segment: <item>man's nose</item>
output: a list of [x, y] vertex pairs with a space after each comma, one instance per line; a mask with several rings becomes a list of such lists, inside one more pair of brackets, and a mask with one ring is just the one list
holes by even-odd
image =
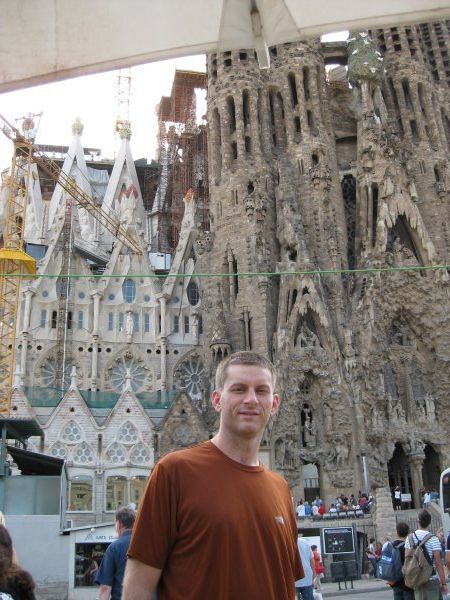
[[245, 400], [243, 400], [247, 403], [256, 403], [258, 402], [258, 398], [255, 389], [251, 388], [249, 388], [246, 395], [245, 396]]

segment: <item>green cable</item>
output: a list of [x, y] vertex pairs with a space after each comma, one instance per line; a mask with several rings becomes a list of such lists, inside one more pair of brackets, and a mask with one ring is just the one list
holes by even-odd
[[0, 273], [0, 278], [20, 278], [25, 279], [50, 278], [95, 278], [99, 279], [106, 278], [148, 278], [155, 279], [178, 278], [188, 278], [192, 277], [205, 278], [242, 277], [257, 277], [307, 275], [331, 275], [354, 274], [391, 273], [409, 271], [450, 270], [450, 265], [426, 265], [424, 266], [407, 266], [376, 268], [346, 269], [324, 269], [291, 271], [263, 272], [212, 273], [194, 273], [190, 274], [182, 273], [152, 274], [70, 274], [66, 275], [56, 274], [38, 274], [34, 275], [12, 274]]

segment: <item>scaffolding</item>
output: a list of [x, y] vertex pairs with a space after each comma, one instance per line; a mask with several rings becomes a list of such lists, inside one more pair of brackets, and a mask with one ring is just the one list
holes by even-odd
[[183, 198], [190, 188], [197, 203], [201, 229], [209, 230], [209, 202], [208, 179], [207, 142], [206, 125], [197, 123], [196, 108], [197, 110], [196, 89], [206, 90], [206, 73], [176, 70], [175, 76], [170, 97], [162, 97], [157, 109], [159, 160], [161, 167], [159, 182], [155, 197], [153, 216], [157, 218], [157, 232], [154, 247], [158, 252], [173, 253], [177, 247], [184, 210]]

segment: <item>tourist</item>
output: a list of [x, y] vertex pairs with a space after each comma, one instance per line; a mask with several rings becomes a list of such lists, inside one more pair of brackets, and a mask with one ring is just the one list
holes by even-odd
[[304, 576], [297, 545], [297, 528], [290, 490], [285, 480], [260, 464], [258, 453], [265, 426], [279, 408], [279, 397], [274, 392], [275, 376], [272, 364], [258, 353], [244, 351], [233, 354], [220, 363], [216, 375], [216, 388], [212, 395], [213, 408], [220, 414], [219, 432], [211, 439], [191, 448], [168, 454], [159, 461], [152, 473], [141, 501], [130, 545], [122, 600], [149, 600], [157, 588], [159, 600], [178, 598], [189, 600], [221, 598], [263, 598], [272, 600], [292, 600], [295, 582]]
[[99, 600], [121, 600], [122, 596], [122, 587], [127, 557], [127, 553], [131, 537], [131, 532], [135, 519], [135, 515], [134, 511], [127, 507], [122, 507], [117, 510], [115, 514], [115, 528], [118, 538], [109, 545], [104, 555], [99, 569], [94, 582], [100, 585], [98, 597]]
[[398, 486], [396, 486], [394, 492], [394, 507], [396, 511], [401, 510], [401, 488]]
[[0, 593], [9, 594], [13, 600], [35, 600], [34, 590], [35, 586], [34, 582], [30, 574], [19, 566], [14, 560], [14, 555], [13, 546], [10, 534], [4, 525], [0, 525]]
[[324, 571], [324, 567], [321, 558], [321, 556], [317, 549], [317, 545], [312, 545], [311, 548], [313, 554], [314, 564], [314, 572], [313, 585], [314, 589], [321, 589], [320, 579], [323, 575]]
[[[433, 535], [423, 544], [433, 565], [433, 573], [429, 580], [423, 585], [414, 589], [415, 593], [415, 600], [441, 600], [441, 596], [446, 597], [447, 591], [447, 579], [441, 559], [441, 545], [437, 535]], [[419, 512], [418, 516], [419, 528], [412, 534], [412, 545], [410, 540], [411, 536], [408, 536], [405, 542], [405, 556], [409, 556], [413, 552], [412, 548], [418, 544], [430, 533], [428, 529], [431, 522], [431, 515], [425, 508]]]
[[[295, 586], [298, 600], [314, 600], [313, 585], [313, 581], [315, 569], [315, 563], [312, 548], [307, 541], [300, 537], [298, 537], [297, 543], [305, 576], [295, 582]], [[268, 596], [262, 596], [263, 598]]]
[[[405, 554], [405, 541], [409, 532], [409, 527], [407, 523], [402, 522], [398, 522], [396, 526], [397, 539], [392, 542], [392, 545], [399, 550], [402, 565], [404, 564]], [[389, 582], [393, 590], [394, 600], [415, 600], [414, 595], [414, 590], [406, 586], [403, 576], [402, 578], [394, 582]]]

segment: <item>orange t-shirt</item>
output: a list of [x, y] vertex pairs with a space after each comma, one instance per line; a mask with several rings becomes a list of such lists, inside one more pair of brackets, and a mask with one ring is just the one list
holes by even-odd
[[225, 456], [212, 442], [208, 441], [189, 449], [167, 454], [156, 466], [149, 480], [139, 508], [129, 549], [128, 556], [163, 571], [158, 587], [158, 600], [293, 600], [295, 596], [295, 581], [304, 577], [297, 546], [297, 529], [290, 491], [284, 479], [263, 467], [247, 467]]

